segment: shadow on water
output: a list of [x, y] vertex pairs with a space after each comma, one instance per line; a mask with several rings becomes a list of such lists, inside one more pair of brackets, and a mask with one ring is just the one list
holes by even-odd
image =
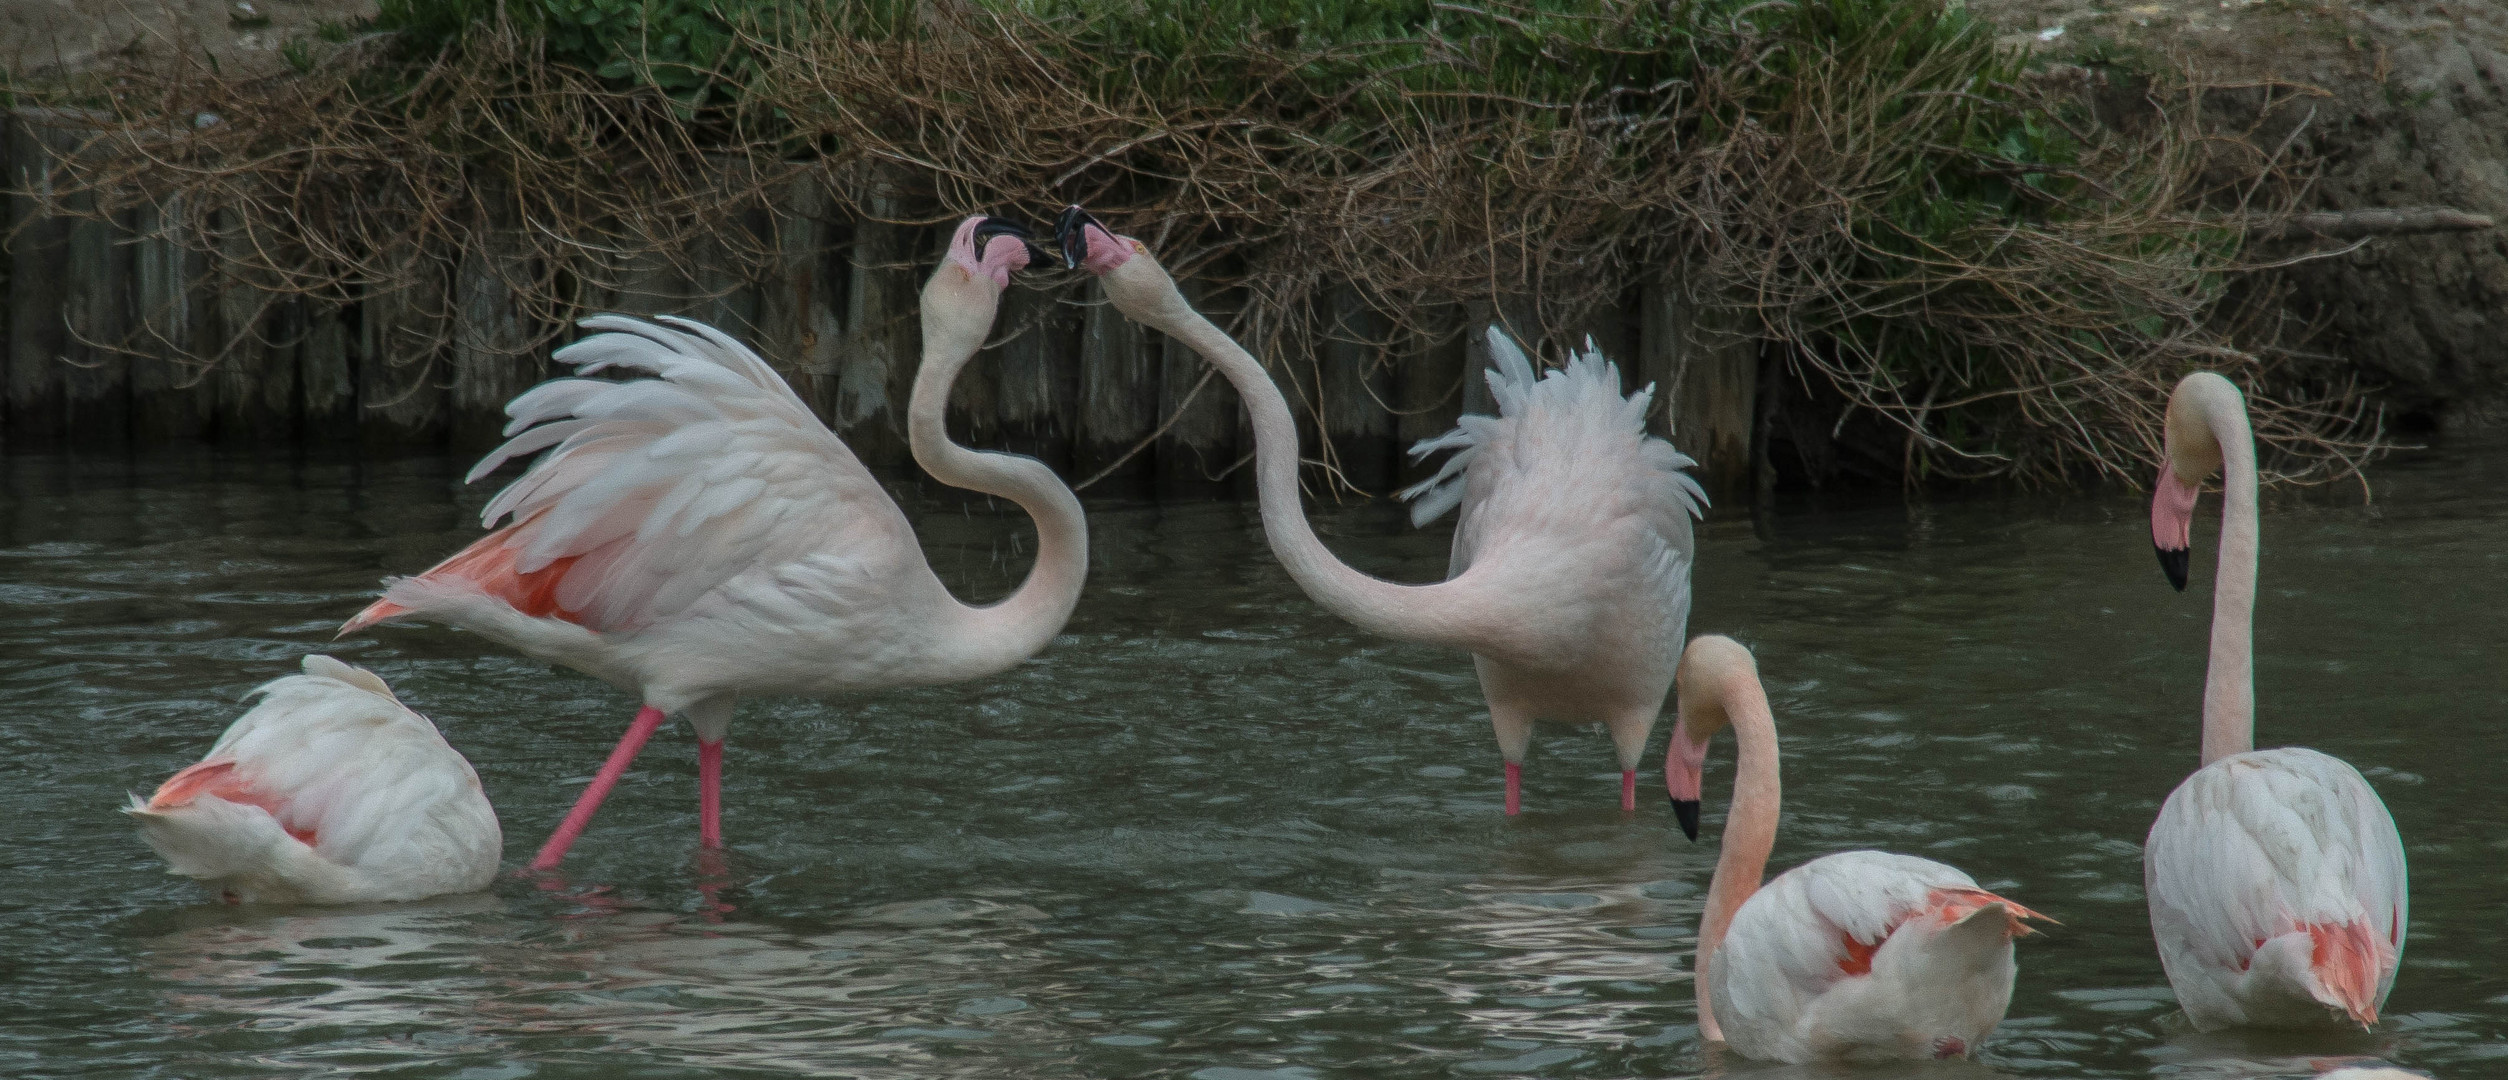
[[[506, 825], [509, 866], [525, 860], [634, 711], [627, 694], [437, 627], [329, 639], [384, 574], [420, 568], [474, 536], [480, 503], [451, 460], [360, 462], [224, 454], [0, 461], [0, 746], [18, 871], [0, 905], [0, 1074], [254, 1078], [353, 1072], [416, 1077], [1176, 1075], [1206, 1080], [1357, 1076], [2292, 1076], [2364, 1056], [2461, 1076], [2508, 1073], [2508, 935], [2495, 915], [2504, 837], [2489, 782], [2502, 734], [2508, 456], [2478, 446], [2398, 462], [2380, 472], [2376, 512], [2337, 492], [2270, 499], [2259, 621], [2260, 739], [2317, 746], [2359, 764], [2396, 812], [2416, 871], [2407, 965], [2379, 1033], [2358, 1038], [2214, 1037], [2182, 1031], [2146, 933], [2138, 845], [2163, 795], [2193, 765], [2209, 570], [2181, 597], [2158, 580], [2136, 496], [1791, 499], [1704, 525], [1692, 632], [1730, 632], [1758, 650], [1784, 735], [1787, 798], [1776, 868], [1840, 849], [1879, 846], [1951, 861], [2064, 923], [2024, 943], [2012, 1015], [1976, 1062], [1855, 1070], [1765, 1068], [1699, 1046], [1687, 959], [1722, 820], [1712, 799], [1701, 843], [1681, 841], [1658, 795], [1624, 818], [1609, 743], [1595, 730], [1542, 728], [1527, 768], [1527, 814], [1499, 816], [1498, 762], [1466, 657], [1365, 637], [1307, 604], [1269, 558], [1250, 506], [1097, 504], [1091, 588], [1053, 649], [995, 680], [823, 702], [746, 701], [731, 731], [724, 854], [696, 853], [693, 741], [666, 728], [555, 878], [504, 877], [491, 894], [406, 906], [317, 910], [221, 906], [164, 873], [111, 810], [201, 752], [252, 688], [321, 648], [377, 669], [476, 763]], [[935, 567], [970, 600], [998, 597], [1023, 574], [1034, 536], [1010, 508], [906, 494]], [[1391, 507], [1326, 513], [1327, 540], [1358, 565], [1409, 581], [1440, 576], [1446, 535], [1410, 531]], [[1710, 791], [1730, 782], [1726, 747], [1710, 762]]]

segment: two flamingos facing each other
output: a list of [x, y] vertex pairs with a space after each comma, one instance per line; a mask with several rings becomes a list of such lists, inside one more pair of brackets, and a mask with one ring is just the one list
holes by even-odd
[[2260, 540], [2256, 454], [2243, 396], [2219, 374], [2199, 372], [2183, 378], [2171, 397], [2165, 419], [2165, 462], [2154, 499], [2151, 530], [2165, 574], [2181, 592], [2187, 580], [2194, 512], [2204, 478], [2217, 471], [2224, 477], [2223, 513], [2203, 710], [2201, 766], [2168, 796], [2145, 842], [2145, 877], [2150, 916], [2161, 959], [2181, 1007], [2198, 1029], [2374, 1024], [2398, 971], [2408, 920], [2406, 859], [2392, 816], [2358, 771], [2338, 758], [2300, 747], [2253, 750], [2252, 622]]
[[1694, 553], [1692, 527], [1707, 499], [1685, 470], [1695, 463], [1643, 429], [1652, 387], [1623, 397], [1617, 369], [1589, 346], [1562, 369], [1540, 376], [1514, 342], [1492, 326], [1487, 335], [1496, 369], [1486, 374], [1501, 415], [1464, 415], [1455, 430], [1414, 447], [1414, 455], [1455, 450], [1433, 478], [1404, 492], [1417, 525], [1460, 507], [1446, 581], [1409, 586], [1375, 578], [1340, 561], [1319, 540], [1300, 506], [1298, 433], [1287, 403], [1258, 360], [1191, 306], [1143, 243], [1114, 234], [1075, 205], [1064, 212], [1056, 230], [1067, 263], [1099, 276], [1109, 301], [1128, 318], [1183, 342], [1219, 370], [1238, 389], [1255, 434], [1258, 502], [1267, 540], [1283, 567], [1310, 598], [1359, 627], [1389, 637], [1472, 652], [1505, 764], [1505, 813], [1520, 812], [1521, 768], [1535, 719], [1602, 722], [1609, 730], [1622, 769], [1621, 809], [1635, 810], [1636, 768], [1670, 685], [1685, 631]]
[[1746, 1057], [1795, 1063], [1829, 1060], [1872, 1061], [1969, 1056], [2004, 1017], [2015, 982], [2014, 937], [2032, 932], [2022, 921], [2044, 917], [1981, 888], [1965, 872], [1921, 857], [1856, 850], [1823, 856], [1760, 884], [1778, 824], [1781, 792], [1775, 722], [1751, 654], [1729, 638], [1707, 634], [1690, 643], [1678, 667], [1678, 712], [1665, 768], [1673, 797], [1689, 808], [1682, 820], [1692, 840], [1706, 754], [1714, 734], [1731, 727], [1738, 748], [1735, 785], [1718, 861], [1706, 900], [1693, 966], [1699, 1024], [1704, 1039], [1724, 1042]]
[[[485, 508], [482, 522], [495, 530], [421, 575], [391, 581], [382, 598], [343, 626], [343, 635], [392, 618], [423, 618], [474, 631], [521, 651], [639, 692], [643, 708], [531, 866], [554, 868], [666, 715], [687, 716], [699, 745], [700, 844], [721, 846], [720, 779], [724, 738], [739, 694], [825, 696], [855, 690], [958, 682], [1001, 672], [1037, 653], [1058, 634], [1074, 607], [1086, 573], [1086, 526], [1078, 500], [1044, 464], [1023, 456], [967, 450], [948, 441], [942, 419], [950, 385], [986, 340], [1011, 274], [1031, 261], [1026, 231], [1006, 221], [976, 215], [962, 222], [921, 296], [923, 355], [906, 414], [914, 459], [943, 483], [1009, 499], [1035, 519], [1040, 547], [1029, 575], [1009, 597], [986, 607], [958, 602], [930, 569], [907, 518], [850, 450], [754, 352], [718, 331], [684, 319], [589, 318], [583, 325], [598, 332], [556, 353], [579, 376], [542, 383], [508, 405], [510, 439], [469, 474], [476, 481], [509, 459], [552, 448]], [[654, 376], [624, 381], [584, 377], [615, 368]]]
[[201, 761], [169, 777], [147, 800], [134, 796], [124, 811], [176, 875], [192, 877], [234, 902], [328, 904], [414, 900], [487, 887], [503, 854], [500, 825], [473, 769], [426, 718], [404, 706], [380, 677], [327, 656], [308, 655], [299, 675], [284, 676], [254, 690], [260, 701], [227, 729]]

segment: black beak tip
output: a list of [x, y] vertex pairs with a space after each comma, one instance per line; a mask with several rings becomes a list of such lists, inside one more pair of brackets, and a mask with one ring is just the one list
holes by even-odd
[[1694, 841], [1698, 838], [1700, 815], [1700, 801], [1694, 800], [1671, 799], [1671, 802], [1677, 822], [1688, 840]]
[[2169, 549], [2155, 546], [2158, 560], [2166, 578], [2176, 591], [2183, 592], [2188, 584], [2191, 548]]
[[1103, 225], [1078, 204], [1072, 204], [1057, 219], [1055, 235], [1062, 252], [1066, 270], [1080, 268], [1087, 254], [1086, 226], [1094, 224], [1102, 229]]

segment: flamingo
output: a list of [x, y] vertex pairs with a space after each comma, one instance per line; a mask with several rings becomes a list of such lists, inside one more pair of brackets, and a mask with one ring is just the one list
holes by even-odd
[[1506, 815], [1521, 810], [1521, 768], [1535, 718], [1605, 723], [1621, 764], [1621, 810], [1635, 810], [1636, 768], [1672, 680], [1690, 604], [1693, 526], [1707, 499], [1687, 470], [1695, 462], [1643, 429], [1652, 386], [1623, 397], [1617, 369], [1590, 346], [1539, 379], [1522, 349], [1494, 326], [1487, 333], [1495, 369], [1486, 374], [1501, 414], [1463, 416], [1455, 430], [1415, 445], [1413, 456], [1456, 450], [1432, 478], [1403, 492], [1416, 526], [1461, 507], [1445, 582], [1409, 586], [1376, 578], [1340, 562], [1318, 539], [1299, 504], [1297, 430], [1287, 403], [1257, 360], [1190, 306], [1143, 243], [1113, 234], [1080, 207], [1072, 206], [1057, 226], [1066, 261], [1101, 277], [1109, 300], [1129, 318], [1185, 343], [1229, 378], [1246, 405], [1255, 434], [1259, 510], [1272, 551], [1307, 596], [1362, 628], [1389, 637], [1465, 649], [1472, 652], [1504, 762]]
[[1739, 750], [1734, 793], [1699, 932], [1693, 973], [1701, 1034], [1750, 1058], [1798, 1064], [1824, 1060], [1875, 1061], [1968, 1056], [1999, 1023], [2008, 1007], [2016, 973], [2013, 938], [2033, 932], [2022, 920], [2045, 917], [1981, 888], [1961, 870], [1917, 856], [1854, 850], [1823, 856], [1760, 884], [1779, 820], [1780, 782], [1775, 723], [1751, 653], [1727, 637], [1708, 635], [1691, 642], [1678, 667], [1678, 710], [1666, 763], [1667, 782], [1687, 836], [1694, 841], [1704, 762], [1713, 734], [1731, 726]]
[[2179, 1002], [2197, 1029], [2373, 1024], [2398, 971], [2408, 916], [2406, 857], [2390, 813], [2356, 768], [2306, 747], [2253, 750], [2252, 620], [2260, 536], [2255, 451], [2243, 396], [2217, 373], [2197, 372], [2182, 379], [2170, 398], [2164, 426], [2165, 459], [2152, 506], [2152, 534], [2166, 578], [2181, 592], [2187, 582], [2193, 517], [2202, 480], [2218, 470], [2224, 481], [2223, 514], [2203, 716], [2201, 766], [2169, 795], [2147, 837], [2144, 859], [2147, 900], [2159, 954]]
[[472, 767], [425, 717], [403, 706], [381, 677], [318, 653], [304, 657], [301, 674], [278, 678], [252, 691], [261, 700], [225, 731], [202, 760], [172, 775], [146, 800], [134, 795], [126, 808], [145, 842], [170, 864], [170, 873], [197, 879], [232, 902], [333, 904], [409, 900], [482, 889], [493, 879], [503, 849], [499, 823]]
[[[976, 215], [963, 221], [922, 295], [923, 358], [907, 407], [911, 453], [939, 481], [1014, 501], [1037, 522], [1039, 553], [1024, 583], [999, 603], [975, 607], [956, 600], [930, 569], [906, 518], [873, 476], [758, 355], [715, 329], [687, 320], [598, 316], [581, 324], [597, 333], [556, 353], [579, 376], [542, 383], [508, 404], [510, 439], [469, 473], [475, 482], [509, 459], [555, 446], [484, 509], [483, 524], [495, 530], [421, 575], [390, 580], [382, 598], [346, 623], [343, 635], [389, 619], [425, 616], [639, 692], [643, 704], [626, 733], [531, 864], [536, 871], [555, 867], [665, 716], [685, 715], [699, 738], [700, 846], [719, 848], [721, 747], [739, 694], [830, 695], [845, 691], [963, 681], [998, 673], [1037, 653], [1058, 634], [1072, 611], [1086, 574], [1086, 527], [1078, 500], [1044, 464], [1023, 456], [967, 450], [948, 441], [943, 414], [952, 382], [985, 341], [1010, 275], [1030, 262], [1026, 231], [1006, 221]], [[614, 367], [655, 375], [625, 382], [584, 377]]]

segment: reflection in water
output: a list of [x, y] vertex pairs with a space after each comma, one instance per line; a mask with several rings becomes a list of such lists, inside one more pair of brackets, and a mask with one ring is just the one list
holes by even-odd
[[[0, 463], [0, 706], [18, 865], [0, 932], [0, 1075], [691, 1077], [747, 1072], [916, 1077], [1739, 1076], [2293, 1076], [2362, 1056], [2463, 1076], [2496, 1070], [2508, 1032], [2507, 934], [2493, 913], [2502, 839], [2486, 770], [2508, 745], [2500, 719], [2508, 470], [2466, 455], [2388, 469], [2376, 517], [2336, 500], [2270, 504], [2258, 643], [2261, 742], [2312, 744], [2359, 764], [2395, 812], [2414, 861], [2413, 944], [2381, 1032], [2355, 1040], [2220, 1039], [2181, 1032], [2144, 923], [2138, 845], [2162, 797], [2193, 765], [2207, 595], [2170, 593], [2150, 564], [2138, 498], [1789, 504], [1704, 527], [1694, 623], [1757, 648], [1784, 736], [1787, 803], [1772, 873], [1830, 851], [1876, 846], [1951, 861], [2065, 925], [2024, 941], [2014, 1010], [1977, 1062], [1844, 1071], [1756, 1067], [1697, 1044], [1687, 958], [1721, 822], [1685, 843], [1658, 799], [1630, 819], [1595, 801], [1618, 775], [1606, 739], [1581, 727], [1540, 731], [1522, 819], [1506, 820], [1478, 688], [1464, 657], [1367, 638], [1308, 605], [1269, 560], [1249, 506], [1097, 507], [1091, 586], [1066, 634], [1038, 659], [988, 682], [822, 702], [753, 702], [727, 753], [727, 853], [694, 852], [694, 746], [679, 730], [661, 732], [558, 877], [500, 879], [493, 894], [404, 907], [310, 910], [216, 905], [160, 867], [110, 811], [124, 793], [190, 761], [235, 712], [241, 692], [294, 665], [389, 573], [419, 567], [476, 533], [451, 461], [351, 464], [226, 457], [91, 463], [19, 457]], [[520, 853], [547, 831], [633, 710], [623, 694], [453, 632], [417, 628], [341, 641], [339, 654], [384, 675], [476, 764]], [[974, 600], [1007, 592], [1034, 546], [1014, 512], [927, 502], [915, 514], [937, 570]], [[1322, 517], [1328, 541], [1363, 568], [1413, 581], [1442, 573], [1445, 542], [1376, 507]]]

